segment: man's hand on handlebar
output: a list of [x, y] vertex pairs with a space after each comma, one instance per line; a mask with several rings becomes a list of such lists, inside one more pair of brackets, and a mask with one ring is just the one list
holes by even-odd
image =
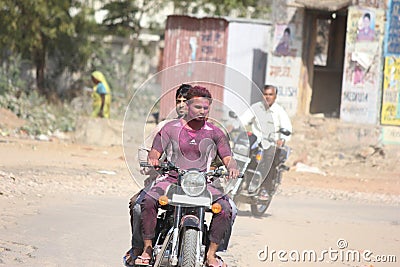
[[227, 178], [232, 179], [236, 179], [239, 175], [240, 173], [238, 169], [236, 168], [231, 168], [227, 171], [229, 172], [229, 177]]
[[151, 149], [148, 155], [148, 163], [153, 166], [158, 166], [159, 164], [159, 159], [161, 155], [161, 153], [154, 149]]
[[159, 159], [157, 158], [158, 159], [152, 158], [149, 157], [148, 162], [150, 165], [155, 166], [159, 166]]
[[285, 140], [284, 139], [280, 139], [276, 141], [277, 147], [281, 147], [284, 146], [285, 142]]

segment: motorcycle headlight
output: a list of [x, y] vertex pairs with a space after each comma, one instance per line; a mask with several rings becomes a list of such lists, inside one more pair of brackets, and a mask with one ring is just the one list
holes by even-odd
[[181, 183], [182, 188], [185, 193], [186, 194], [190, 196], [198, 196], [205, 190], [206, 186], [206, 179], [204, 174], [200, 172], [196, 171], [189, 171], [184, 174], [182, 178]]

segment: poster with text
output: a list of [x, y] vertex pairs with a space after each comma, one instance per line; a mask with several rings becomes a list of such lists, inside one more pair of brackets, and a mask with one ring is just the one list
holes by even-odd
[[370, 8], [350, 7], [347, 26], [347, 30], [343, 81], [340, 117], [344, 121], [373, 124], [377, 123], [379, 115], [382, 74], [381, 70], [382, 62], [381, 56], [382, 52], [383, 33], [385, 16], [383, 10]]
[[387, 125], [393, 125], [400, 126], [400, 57], [386, 57], [385, 60], [384, 83], [382, 105], [381, 119], [381, 123]]
[[275, 24], [273, 44], [271, 55], [268, 60], [266, 71], [266, 84], [270, 84], [275, 85], [278, 89], [277, 103], [283, 106], [287, 113], [291, 116], [295, 115], [297, 111], [298, 99], [298, 81], [300, 80], [301, 60], [299, 53], [301, 45], [301, 40], [297, 35], [295, 31], [295, 25], [289, 24]]

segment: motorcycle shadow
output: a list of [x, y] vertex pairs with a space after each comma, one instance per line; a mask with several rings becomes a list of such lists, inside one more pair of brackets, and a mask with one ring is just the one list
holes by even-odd
[[246, 210], [238, 210], [237, 215], [237, 216], [244, 217], [251, 217], [259, 219], [266, 218], [270, 217], [272, 215], [268, 213], [266, 213], [262, 214], [264, 215], [259, 216], [255, 216], [250, 212], [252, 211]]

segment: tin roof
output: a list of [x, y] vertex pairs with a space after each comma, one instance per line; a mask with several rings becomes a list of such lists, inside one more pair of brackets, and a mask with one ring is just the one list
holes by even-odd
[[352, 0], [294, 0], [295, 3], [300, 5], [305, 8], [309, 9], [322, 10], [331, 11], [335, 11], [343, 8], [349, 6], [352, 2]]
[[168, 16], [169, 17], [184, 17], [200, 19], [222, 19], [228, 22], [244, 23], [253, 24], [259, 24], [272, 25], [272, 22], [268, 20], [259, 19], [247, 18], [239, 18], [224, 16], [210, 16], [192, 15], [181, 15], [173, 14]]

